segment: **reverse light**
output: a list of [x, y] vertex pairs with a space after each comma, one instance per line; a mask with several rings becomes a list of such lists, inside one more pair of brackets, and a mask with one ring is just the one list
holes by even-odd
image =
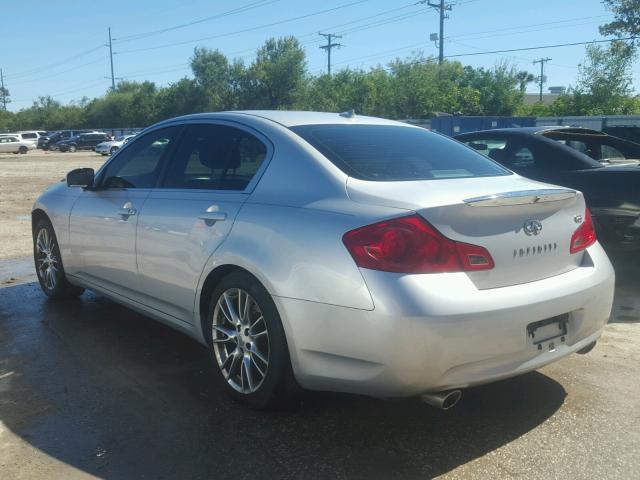
[[348, 232], [343, 237], [343, 242], [359, 267], [390, 272], [405, 273], [434, 273], [488, 270], [494, 268], [494, 261], [486, 249], [476, 245], [453, 241], [442, 234], [418, 215], [404, 217], [390, 220], [358, 228]]
[[570, 248], [570, 253], [573, 254], [581, 251], [592, 245], [596, 242], [596, 234], [590, 212], [587, 207], [583, 222], [573, 234], [571, 239]]

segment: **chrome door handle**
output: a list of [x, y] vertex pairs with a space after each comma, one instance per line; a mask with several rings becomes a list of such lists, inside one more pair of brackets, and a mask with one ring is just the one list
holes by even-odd
[[222, 221], [226, 220], [227, 216], [227, 214], [223, 212], [215, 211], [210, 212], [206, 211], [200, 214], [198, 218], [207, 221]]
[[128, 208], [124, 207], [120, 209], [119, 208], [118, 213], [119, 215], [129, 217], [127, 216], [132, 216], [137, 214], [137, 210], [134, 208]]

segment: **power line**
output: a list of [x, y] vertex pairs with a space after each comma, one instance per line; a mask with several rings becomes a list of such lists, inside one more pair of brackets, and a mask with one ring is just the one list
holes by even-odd
[[100, 45], [96, 46], [84, 51], [67, 58], [42, 66], [33, 69], [27, 70], [13, 74], [8, 75], [5, 77], [13, 79], [25, 77], [40, 73], [41, 71], [61, 65], [76, 59], [94, 52], [104, 47], [101, 43]]
[[158, 49], [189, 44], [196, 43], [206, 40], [210, 40], [239, 34], [288, 23], [315, 16], [335, 11], [366, 2], [370, 0], [356, 0], [348, 3], [302, 15], [297, 16], [278, 21], [234, 31], [207, 37], [203, 37], [184, 41], [169, 43], [148, 47], [114, 52], [117, 54], [131, 53]]
[[327, 44], [319, 47], [319, 48], [324, 49], [327, 53], [327, 73], [330, 77], [331, 73], [331, 52], [333, 48], [338, 48], [342, 46], [340, 43], [334, 43], [332, 39], [339, 38], [343, 36], [329, 33], [327, 34], [321, 33], [318, 35], [325, 37], [327, 40]]
[[578, 42], [560, 44], [544, 45], [540, 46], [509, 49], [479, 52], [458, 54], [445, 56], [445, 58], [455, 58], [467, 56], [473, 56], [489, 54], [493, 54], [523, 51], [539, 50], [542, 49], [584, 45], [596, 43], [608, 43], [616, 41], [634, 40], [640, 37], [625, 37], [621, 38], [602, 40], [597, 40]]
[[543, 99], [543, 86], [545, 82], [544, 73], [544, 64], [552, 60], [551, 58], [545, 57], [547, 58], [542, 58], [533, 61], [533, 65], [539, 63], [540, 65], [539, 88], [539, 102], [542, 103]]
[[279, 0], [259, 0], [240, 7], [210, 16], [198, 19], [185, 23], [173, 26], [151, 31], [135, 34], [128, 35], [114, 40], [120, 43], [128, 42], [148, 37], [165, 33], [179, 29], [230, 16], [238, 13], [242, 13], [249, 10], [261, 7], [278, 2]]

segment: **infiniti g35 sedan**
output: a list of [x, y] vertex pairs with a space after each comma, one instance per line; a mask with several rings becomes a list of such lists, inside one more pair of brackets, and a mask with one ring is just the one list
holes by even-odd
[[234, 397], [257, 409], [284, 402], [301, 389], [342, 391], [384, 398], [416, 396], [444, 409], [453, 405], [460, 396], [460, 389], [532, 371], [569, 354], [591, 350], [608, 320], [613, 299], [614, 271], [598, 241], [582, 193], [523, 178], [463, 144], [415, 126], [353, 114], [271, 111], [249, 111], [192, 115], [164, 121], [145, 130], [120, 149], [96, 172], [83, 168], [68, 173], [66, 181], [49, 188], [36, 202], [32, 213], [35, 263], [43, 293], [54, 299], [80, 295], [84, 289], [93, 290], [190, 335], [209, 349], [217, 378]]

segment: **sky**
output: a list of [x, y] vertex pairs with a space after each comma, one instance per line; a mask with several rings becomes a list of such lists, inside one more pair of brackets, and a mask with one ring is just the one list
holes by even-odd
[[[342, 33], [341, 47], [332, 51], [333, 69], [365, 68], [422, 52], [426, 55], [437, 55], [437, 48], [428, 36], [438, 31], [438, 15], [435, 10], [414, 0], [325, 0], [321, 2], [302, 0], [112, 0], [108, 2], [60, 0], [21, 0], [19, 10], [30, 14], [13, 17], [16, 21], [2, 23], [0, 31], [0, 63], [12, 101], [7, 107], [13, 111], [30, 106], [37, 97], [48, 95], [63, 103], [104, 94], [110, 85], [109, 51], [106, 46], [109, 26], [112, 30], [115, 74], [117, 78], [138, 81], [149, 80], [164, 86], [190, 74], [188, 63], [196, 45], [217, 49], [229, 57], [240, 57], [249, 64], [259, 47], [270, 37], [294, 35], [301, 41], [306, 51], [309, 72], [316, 73], [326, 72], [326, 52], [318, 47], [326, 40], [317, 33]], [[449, 0], [452, 6], [445, 24], [445, 56], [573, 42], [602, 40], [597, 27], [613, 18], [599, 0]], [[550, 57], [545, 67], [549, 87], [575, 85], [579, 63], [585, 59], [584, 45], [509, 53], [454, 57], [471, 66], [491, 67], [504, 60], [538, 75], [540, 66], [532, 63], [535, 58]], [[633, 70], [635, 88], [640, 87], [640, 62], [636, 61]], [[538, 88], [531, 83], [527, 90], [534, 93]]]

